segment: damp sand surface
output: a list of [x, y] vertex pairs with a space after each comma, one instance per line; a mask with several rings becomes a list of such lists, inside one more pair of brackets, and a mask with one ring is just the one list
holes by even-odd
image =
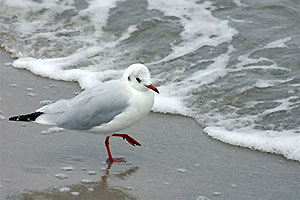
[[288, 160], [282, 156], [255, 151], [225, 144], [208, 137], [192, 119], [176, 115], [170, 115], [151, 113], [136, 125], [124, 131], [129, 134], [141, 143], [142, 147], [132, 147], [120, 138], [111, 138], [111, 145], [112, 152], [115, 157], [124, 157], [127, 162], [108, 165], [106, 161], [106, 151], [104, 147], [105, 136], [72, 131], [66, 131], [48, 126], [31, 123], [19, 123], [7, 121], [8, 117], [31, 112], [43, 105], [62, 98], [71, 98], [81, 90], [76, 83], [51, 80], [36, 76], [25, 70], [15, 69], [8, 64], [12, 61], [9, 55], [1, 51], [0, 56], [0, 146], [0, 199], [147, 199], [265, 199], [300, 199], [300, 166], [299, 162]]

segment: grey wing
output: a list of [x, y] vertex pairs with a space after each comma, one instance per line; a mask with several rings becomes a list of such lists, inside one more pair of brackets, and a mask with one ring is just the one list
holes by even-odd
[[50, 125], [51, 124], [67, 129], [74, 130], [88, 130], [95, 126], [99, 126], [104, 123], [107, 123], [113, 119], [118, 115], [124, 111], [129, 105], [129, 99], [127, 95], [119, 88], [117, 84], [106, 84], [107, 87], [101, 87], [85, 91], [80, 94], [72, 99], [68, 100], [62, 100], [54, 103], [58, 105], [50, 105], [47, 107], [39, 109], [39, 111], [44, 111], [45, 114], [41, 115], [40, 120], [51, 121]]

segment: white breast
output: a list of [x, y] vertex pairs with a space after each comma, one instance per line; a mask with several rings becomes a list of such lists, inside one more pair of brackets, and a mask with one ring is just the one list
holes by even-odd
[[131, 93], [129, 102], [129, 106], [122, 113], [117, 116], [111, 121], [100, 126], [95, 127], [90, 130], [89, 132], [106, 134], [110, 134], [127, 128], [135, 124], [148, 114], [153, 106], [154, 102], [154, 95], [152, 91], [141, 92], [137, 91], [133, 91], [130, 89], [131, 90], [127, 91]]

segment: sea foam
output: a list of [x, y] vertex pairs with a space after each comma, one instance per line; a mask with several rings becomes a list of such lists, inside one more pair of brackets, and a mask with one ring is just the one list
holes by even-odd
[[233, 36], [238, 32], [228, 25], [228, 21], [224, 20], [220, 20], [212, 16], [211, 10], [209, 10], [212, 6], [211, 2], [207, 1], [201, 4], [195, 4], [195, 1], [178, 1], [175, 3], [171, 0], [159, 1], [161, 0], [148, 0], [149, 5], [148, 9], [156, 9], [161, 11], [167, 16], [174, 16], [179, 18], [181, 23], [184, 27], [184, 31], [180, 34], [182, 39], [181, 43], [177, 45], [172, 47], [173, 52], [163, 59], [162, 61], [169, 61], [180, 57], [193, 52], [202, 47], [206, 45], [216, 46], [224, 42], [231, 41]]
[[296, 133], [289, 131], [279, 131], [281, 132], [273, 131], [262, 131], [244, 128], [244, 129], [229, 131], [223, 128], [217, 127], [206, 127], [203, 131], [210, 136], [216, 139], [226, 143], [248, 148], [267, 152], [272, 153], [281, 154], [289, 159], [296, 160], [300, 160], [300, 150], [299, 146], [300, 142], [300, 135]]

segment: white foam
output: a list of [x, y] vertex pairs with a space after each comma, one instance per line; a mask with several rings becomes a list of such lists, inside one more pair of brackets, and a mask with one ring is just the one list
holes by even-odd
[[230, 44], [226, 53], [220, 55], [213, 59], [205, 60], [199, 60], [196, 64], [209, 61], [212, 62], [206, 69], [196, 71], [185, 78], [179, 82], [178, 81], [163, 85], [159, 87], [160, 94], [155, 96], [155, 103], [152, 111], [164, 113], [179, 114], [186, 116], [195, 117], [197, 114], [191, 108], [187, 107], [185, 102], [192, 98], [193, 98], [192, 91], [198, 89], [202, 85], [209, 84], [226, 75], [231, 70], [225, 69], [228, 63], [231, 55], [235, 50]]
[[55, 177], [59, 179], [65, 179], [69, 177], [65, 174], [55, 174]]
[[233, 1], [236, 5], [240, 7], [245, 6], [245, 4], [240, 1], [242, 0], [233, 0]]
[[[231, 71], [251, 70], [254, 69], [272, 70], [276, 69], [274, 70], [290, 71], [290, 69], [279, 67], [278, 66], [274, 61], [267, 58], [262, 57], [258, 58], [250, 58], [250, 55], [255, 52], [260, 50], [263, 48], [259, 48], [250, 52], [250, 53], [239, 56], [237, 59], [240, 63], [239, 63], [235, 66], [238, 67], [234, 70]], [[266, 65], [257, 65], [262, 62], [268, 62], [272, 64]]]
[[270, 43], [263, 47], [266, 48], [286, 48], [287, 46], [288, 45], [284, 44], [292, 39], [292, 37], [288, 37], [274, 41]]
[[96, 172], [94, 171], [88, 171], [88, 174], [91, 175], [96, 175]]
[[66, 187], [63, 187], [59, 188], [59, 191], [62, 192], [66, 192], [70, 191], [70, 188]]
[[277, 112], [282, 111], [287, 111], [291, 110], [294, 106], [294, 104], [290, 101], [294, 99], [298, 100], [296, 99], [300, 98], [296, 96], [292, 96], [287, 98], [281, 99], [277, 99], [279, 100], [273, 101], [279, 103], [279, 105], [273, 108], [267, 109], [263, 112], [259, 115], [261, 116], [262, 115], [268, 115], [268, 114]]
[[160, 90], [160, 95], [156, 95], [155, 97], [155, 101], [152, 111], [156, 112], [163, 113], [180, 114], [186, 116], [191, 116], [191, 111], [187, 108], [186, 107], [180, 97], [173, 97], [163, 93], [161, 89]]
[[77, 196], [81, 193], [79, 192], [71, 192], [72, 195]]
[[84, 51], [79, 52], [69, 56], [61, 58], [45, 59], [21, 58], [13, 62], [13, 66], [17, 68], [21, 68], [29, 70], [35, 74], [45, 77], [58, 80], [73, 81], [78, 81], [83, 87], [87, 87], [91, 84], [95, 84], [94, 81], [97, 81], [97, 73], [89, 71], [85, 69], [67, 69], [73, 65], [79, 64], [81, 60], [87, 59], [88, 57], [97, 53], [103, 49], [99, 48], [94, 48], [90, 48]]
[[229, 16], [228, 15], [228, 19], [234, 22], [241, 23], [245, 23], [245, 20], [235, 19]]
[[[47, 1], [37, 2], [29, 0], [11, 0], [3, 3], [3, 6], [10, 15], [16, 17], [13, 27], [16, 33], [18, 33], [28, 40], [35, 41], [41, 39], [51, 40], [50, 48], [56, 49], [55, 45], [60, 45], [60, 47], [68, 49], [67, 51], [73, 52], [73, 50], [79, 47], [87, 47], [97, 43], [97, 41], [101, 36], [103, 32], [103, 28], [107, 23], [110, 9], [114, 8], [120, 0], [108, 0], [104, 1], [100, 0], [92, 0], [86, 1], [88, 7], [82, 7], [78, 10], [76, 7], [74, 0], [65, 2], [55, 1]], [[30, 51], [29, 55], [35, 55], [36, 51], [40, 53], [49, 49], [49, 46], [35, 48], [34, 43]], [[78, 15], [64, 15], [69, 22], [66, 28], [66, 24], [58, 19], [65, 12], [73, 12], [75, 13], [79, 11]], [[17, 52], [13, 46], [10, 50], [14, 55], [22, 57], [24, 56], [28, 56], [27, 52]], [[64, 35], [71, 35], [72, 38], [66, 43]], [[92, 29], [92, 31], [81, 31], [85, 29]], [[71, 43], [73, 48], [66, 47]], [[30, 15], [30, 19], [28, 19], [28, 15]], [[59, 47], [58, 50], [62, 50]]]
[[30, 0], [9, 0], [11, 1], [6, 1], [5, 4], [15, 8], [21, 8], [26, 10], [37, 11], [43, 8], [54, 9], [54, 8], [57, 9], [61, 10], [63, 8], [67, 8], [65, 7], [71, 8], [65, 4], [57, 4], [56, 1], [47, 1], [42, 4], [41, 3]]
[[178, 168], [177, 171], [183, 173], [187, 172], [187, 170], [182, 168]]
[[293, 80], [294, 79], [287, 79], [285, 80], [260, 80], [256, 82], [255, 87], [260, 88], [266, 88], [275, 86], [280, 84], [289, 82]]
[[[221, 54], [215, 58], [210, 60], [210, 61], [214, 62], [205, 69], [201, 70], [199, 70], [193, 74], [188, 78], [184, 81], [196, 81], [198, 84], [195, 86], [199, 87], [199, 84], [202, 85], [211, 83], [217, 80], [217, 79], [226, 75], [228, 71], [226, 68], [227, 65], [231, 55], [235, 50], [232, 46], [233, 45], [229, 45], [227, 53]], [[201, 60], [197, 62], [201, 62], [203, 60]], [[203, 61], [207, 61], [209, 60], [205, 60]]]
[[299, 146], [300, 142], [300, 133], [295, 133], [291, 131], [262, 131], [248, 128], [238, 129], [230, 131], [226, 130], [225, 128], [217, 127], [210, 126], [205, 128], [203, 131], [213, 138], [221, 141], [227, 143], [239, 146], [271, 153], [281, 154], [289, 159], [300, 161], [300, 150]]
[[148, 0], [148, 9], [154, 9], [162, 11], [166, 16], [174, 16], [179, 18], [184, 30], [181, 34], [182, 42], [172, 48], [173, 52], [161, 61], [169, 61], [180, 57], [195, 51], [200, 48], [206, 45], [211, 46], [216, 46], [224, 42], [230, 42], [235, 34], [237, 34], [236, 30], [228, 25], [228, 20], [220, 20], [214, 17], [209, 9], [212, 7], [212, 2], [207, 1], [203, 3], [197, 3], [197, 1], [189, 0], [176, 1], [176, 3], [172, 0]]
[[118, 1], [119, 2], [124, 0], [104, 0], [106, 1], [100, 0], [91, 0], [86, 2], [89, 4], [88, 8], [84, 9], [85, 10], [80, 11], [79, 15], [82, 16], [90, 16], [95, 29], [101, 29], [106, 25], [108, 18], [108, 14], [110, 9], [115, 7]]
[[239, 89], [238, 88], [238, 93], [242, 93], [248, 90], [252, 89], [256, 87], [257, 88], [267, 88], [276, 86], [280, 84], [286, 83], [291, 81], [294, 79], [287, 79], [285, 80], [258, 80], [254, 85], [250, 86], [246, 86]]
[[134, 31], [136, 31], [136, 26], [132, 25], [127, 28], [122, 34], [118, 40], [106, 43], [102, 47], [96, 46], [91, 46], [87, 48], [80, 49], [76, 52], [68, 56], [58, 58], [42, 59], [37, 59], [29, 57], [25, 58], [20, 58], [14, 61], [12, 65], [17, 68], [26, 69], [37, 75], [49, 78], [58, 80], [71, 81], [77, 81], [81, 88], [85, 89], [93, 86], [99, 83], [104, 80], [118, 77], [122, 74], [122, 70], [114, 70], [104, 67], [100, 69], [103, 71], [99, 71], [99, 67], [91, 66], [85, 66], [81, 68], [74, 68], [74, 66], [78, 66], [83, 62], [99, 54], [104, 50], [109, 48], [113, 48], [119, 43], [129, 38]]

